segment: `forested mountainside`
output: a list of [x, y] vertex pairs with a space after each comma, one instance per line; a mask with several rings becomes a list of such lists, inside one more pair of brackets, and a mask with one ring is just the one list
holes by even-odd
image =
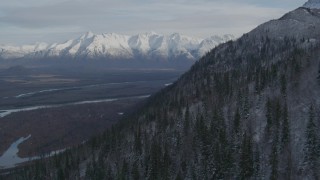
[[320, 150], [319, 138], [320, 76], [319, 72], [320, 38], [320, 10], [316, 9], [298, 8], [279, 19], [265, 23], [237, 40], [220, 45], [208, 53], [175, 83], [150, 98], [148, 103], [133, 116], [128, 117], [102, 135], [52, 158], [40, 160], [31, 165], [13, 171], [11, 175], [3, 176], [4, 179], [319, 179], [320, 173], [319, 167]]

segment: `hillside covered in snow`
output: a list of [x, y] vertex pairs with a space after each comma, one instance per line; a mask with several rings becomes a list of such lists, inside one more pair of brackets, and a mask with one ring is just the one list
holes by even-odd
[[309, 0], [309, 1], [305, 3], [303, 7], [309, 8], [312, 9], [320, 9], [320, 0]]

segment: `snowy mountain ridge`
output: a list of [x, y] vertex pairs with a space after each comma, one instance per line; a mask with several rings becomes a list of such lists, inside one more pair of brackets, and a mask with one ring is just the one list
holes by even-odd
[[310, 0], [304, 4], [303, 7], [313, 9], [320, 9], [320, 0]]
[[36, 59], [47, 58], [60, 58], [83, 59], [102, 59], [106, 58], [119, 59], [125, 59], [142, 58], [160, 60], [170, 60], [179, 57], [194, 60], [199, 58], [216, 46], [230, 40], [235, 39], [234, 35], [214, 36], [204, 39], [189, 37], [176, 33], [169, 35], [162, 35], [152, 32], [139, 34], [130, 36], [113, 33], [95, 34], [91, 32], [88, 32], [78, 38], [66, 41], [62, 43], [55, 43], [51, 44], [43, 43], [38, 43], [34, 45], [12, 46], [4, 45], [0, 46], [0, 57], [3, 59], [28, 58]]

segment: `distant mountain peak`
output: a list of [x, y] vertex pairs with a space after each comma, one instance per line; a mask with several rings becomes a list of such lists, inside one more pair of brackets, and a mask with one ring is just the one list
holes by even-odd
[[313, 9], [320, 9], [320, 0], [310, 0], [304, 4], [303, 7]]
[[178, 33], [167, 35], [158, 34], [154, 32], [146, 32], [130, 36], [114, 33], [95, 34], [90, 31], [77, 38], [66, 41], [62, 43], [56, 43], [49, 45], [44, 43], [40, 44], [17, 47], [11, 46], [0, 46], [0, 58], [5, 59], [22, 58], [26, 57], [34, 59], [40, 59], [55, 58], [68, 59], [72, 58], [81, 59], [106, 59], [110, 58], [123, 59], [139, 59], [142, 57], [151, 60], [161, 60], [165, 61], [178, 59], [177, 57], [188, 60], [194, 60], [198, 59], [217, 45], [235, 38], [230, 35], [218, 36], [214, 36], [205, 39], [186, 36]]

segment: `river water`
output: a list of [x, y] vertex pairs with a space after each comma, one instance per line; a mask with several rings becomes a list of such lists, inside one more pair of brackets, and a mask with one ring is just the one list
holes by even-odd
[[18, 145], [25, 141], [31, 137], [31, 135], [28, 135], [30, 136], [20, 138], [16, 141], [11, 144], [11, 145], [7, 150], [0, 158], [0, 168], [9, 168], [13, 167], [17, 164], [28, 161], [31, 159], [29, 158], [22, 158], [18, 157], [17, 153], [19, 152]]
[[[17, 141], [13, 142], [3, 155], [0, 158], [0, 169], [3, 169], [12, 168], [22, 163], [27, 162], [33, 160], [39, 159], [42, 157], [38, 156], [30, 157], [26, 158], [22, 158], [18, 156], [19, 149], [18, 146], [22, 143], [27, 140], [32, 136], [30, 135], [28, 136], [19, 138]], [[45, 157], [54, 156], [52, 155], [58, 154], [65, 151], [67, 149], [63, 149], [61, 150], [53, 151], [49, 153], [44, 156]]]
[[123, 97], [114, 98], [100, 99], [94, 100], [80, 101], [76, 102], [59, 104], [49, 105], [43, 105], [27, 107], [20, 108], [14, 109], [0, 110], [0, 118], [7, 116], [14, 113], [26, 111], [30, 111], [40, 109], [52, 108], [59, 107], [67, 106], [72, 105], [91, 104], [96, 103], [107, 102], [111, 102], [126, 99], [141, 99], [150, 97], [150, 95], [143, 95], [139, 96]]
[[129, 81], [127, 82], [109, 83], [101, 84], [97, 84], [81, 86], [77, 86], [64, 88], [59, 88], [47, 89], [36, 91], [26, 93], [22, 94], [19, 94], [13, 97], [17, 98], [21, 98], [28, 97], [44, 93], [52, 92], [63, 91], [73, 90], [82, 89], [98, 87], [108, 86], [112, 85], [116, 85], [133, 84], [141, 83], [154, 82], [152, 81]]

